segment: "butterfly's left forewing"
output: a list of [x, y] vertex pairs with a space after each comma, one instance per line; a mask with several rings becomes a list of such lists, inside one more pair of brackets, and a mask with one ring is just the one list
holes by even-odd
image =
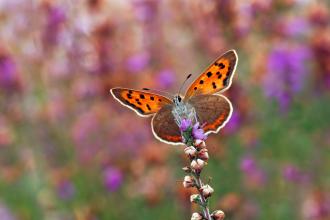
[[156, 113], [164, 106], [169, 104], [173, 104], [171, 100], [163, 96], [156, 94], [148, 92], [130, 89], [124, 88], [114, 88], [110, 90], [111, 94], [113, 95], [115, 99], [125, 106], [135, 111], [138, 115], [143, 116], [150, 116]]

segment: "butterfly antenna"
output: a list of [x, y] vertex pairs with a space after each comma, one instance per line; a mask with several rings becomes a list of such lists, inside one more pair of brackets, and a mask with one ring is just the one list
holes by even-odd
[[181, 91], [186, 82], [192, 75], [193, 74], [189, 74], [184, 81], [181, 86], [179, 90], [179, 93], [177, 94], [181, 94]]
[[152, 89], [146, 88], [142, 88], [142, 90], [148, 91], [161, 93], [165, 94], [170, 97], [172, 98], [175, 96], [172, 94], [164, 91]]

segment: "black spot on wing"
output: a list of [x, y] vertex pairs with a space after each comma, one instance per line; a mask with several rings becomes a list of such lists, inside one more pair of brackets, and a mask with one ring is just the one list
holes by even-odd
[[152, 95], [150, 98], [153, 102], [154, 98]]
[[225, 67], [226, 66], [222, 63], [219, 63], [218, 65], [220, 69], [224, 69]]
[[206, 76], [207, 74], [207, 77], [211, 77], [212, 76], [212, 72], [207, 72]]
[[125, 103], [130, 106], [137, 110], [139, 113], [143, 114], [144, 112], [141, 108], [132, 103], [128, 102], [130, 101], [125, 100]]
[[151, 106], [150, 108], [149, 104], [146, 105], [149, 111], [151, 110]]
[[145, 99], [145, 96], [142, 94], [140, 94], [140, 98], [143, 99]]
[[199, 84], [203, 84], [205, 82], [202, 80], [200, 80]]
[[212, 82], [213, 89], [216, 89], [217, 87], [215, 82]]

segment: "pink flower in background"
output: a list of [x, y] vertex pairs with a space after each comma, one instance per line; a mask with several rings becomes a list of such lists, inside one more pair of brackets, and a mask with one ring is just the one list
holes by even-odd
[[0, 219], [3, 220], [15, 220], [18, 218], [15, 218], [12, 212], [2, 203], [0, 203]]
[[126, 62], [127, 68], [131, 73], [136, 73], [140, 72], [145, 68], [147, 67], [149, 63], [150, 57], [149, 53], [145, 52], [141, 52], [141, 53], [136, 54], [128, 58]]
[[244, 175], [247, 181], [247, 184], [251, 186], [256, 187], [262, 186], [266, 183], [267, 179], [266, 174], [263, 169], [259, 166], [257, 165], [256, 161], [253, 157], [248, 155], [249, 156], [244, 156], [241, 160], [240, 164], [240, 168]]
[[157, 1], [143, 0], [134, 0], [132, 6], [134, 10], [135, 15], [137, 19], [138, 20], [142, 22], [148, 22], [153, 21], [157, 13], [157, 7], [159, 3]]
[[108, 191], [112, 192], [118, 190], [121, 186], [123, 182], [123, 175], [121, 171], [117, 168], [113, 167], [110, 167], [106, 168], [103, 174], [103, 181], [105, 186]]
[[157, 76], [157, 79], [156, 79], [161, 89], [166, 89], [170, 87], [174, 84], [175, 80], [175, 72], [169, 69], [165, 69], [161, 71], [160, 71]]
[[233, 111], [233, 112], [230, 119], [224, 128], [224, 132], [228, 134], [234, 134], [239, 128], [241, 123], [241, 119], [239, 114], [238, 111]]
[[58, 43], [59, 36], [61, 27], [62, 25], [66, 20], [66, 16], [64, 8], [56, 5], [47, 4], [45, 5], [46, 13], [46, 25], [45, 25], [42, 38], [43, 38], [43, 42], [45, 47], [53, 46]]
[[19, 81], [19, 77], [17, 68], [16, 64], [11, 56], [7, 55], [1, 55], [0, 53], [0, 87], [6, 90], [14, 89], [12, 90], [18, 89], [20, 84]]
[[247, 156], [241, 159], [240, 168], [243, 172], [248, 173], [246, 174], [253, 173], [257, 168], [256, 163], [254, 159], [255, 158], [249, 157], [251, 156]]
[[293, 165], [288, 165], [283, 168], [282, 173], [283, 176], [286, 181], [297, 183], [303, 183], [309, 180], [309, 176], [305, 173], [304, 173], [297, 167]]

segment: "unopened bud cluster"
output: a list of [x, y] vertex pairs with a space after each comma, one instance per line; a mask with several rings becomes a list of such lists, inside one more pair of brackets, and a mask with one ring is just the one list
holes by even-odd
[[190, 161], [190, 165], [182, 168], [187, 174], [184, 178], [183, 185], [185, 188], [196, 187], [199, 193], [191, 195], [190, 201], [199, 205], [204, 211], [201, 213], [196, 212], [192, 214], [191, 220], [223, 220], [225, 216], [223, 212], [219, 210], [214, 211], [211, 215], [208, 208], [208, 201], [209, 197], [213, 194], [214, 190], [209, 184], [203, 184], [200, 177], [201, 173], [203, 169], [207, 164], [209, 157], [208, 151], [206, 147], [205, 141], [207, 136], [201, 127], [198, 122], [192, 126], [191, 121], [187, 120], [182, 120], [180, 127], [182, 137], [184, 141], [187, 146], [184, 150], [184, 152]]
[[185, 154], [188, 156], [191, 162], [190, 163], [190, 168], [197, 173], [200, 173], [204, 166], [206, 165], [209, 158], [208, 150], [206, 148], [205, 142], [202, 140], [196, 139], [193, 146], [189, 146], [184, 149]]

